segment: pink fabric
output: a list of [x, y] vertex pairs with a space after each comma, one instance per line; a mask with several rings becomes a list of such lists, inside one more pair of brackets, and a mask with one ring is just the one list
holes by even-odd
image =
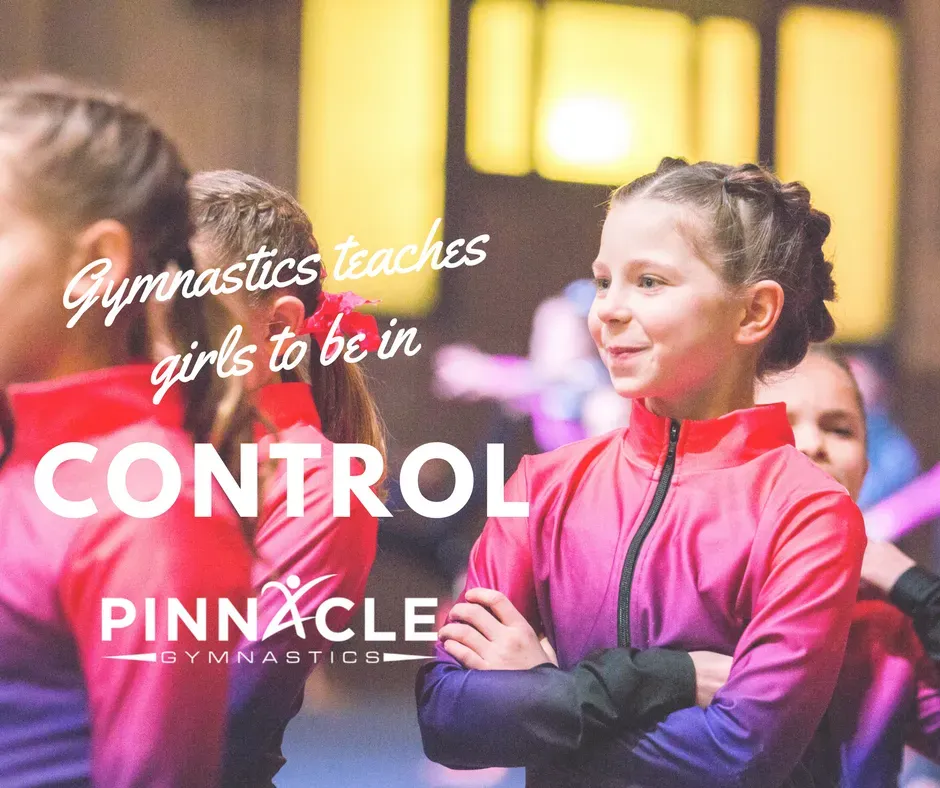
[[[271, 580], [283, 582], [289, 575], [297, 575], [302, 585], [322, 576], [333, 575], [307, 592], [298, 603], [298, 610], [303, 617], [313, 616], [321, 603], [333, 597], [343, 597], [355, 603], [352, 611], [335, 607], [327, 617], [328, 626], [337, 633], [345, 628], [364, 598], [367, 579], [377, 551], [378, 520], [368, 513], [356, 496], [351, 496], [349, 517], [338, 517], [333, 515], [333, 444], [320, 432], [320, 419], [306, 383], [275, 384], [262, 389], [256, 406], [277, 432], [263, 436], [259, 443], [259, 463], [267, 462], [271, 443], [320, 443], [321, 458], [305, 462], [303, 517], [288, 517], [286, 475], [283, 461], [278, 461], [281, 466], [265, 492], [263, 508], [255, 536], [257, 556], [251, 579], [259, 597], [258, 618], [259, 633], [263, 633], [284, 602], [284, 597], [272, 592], [262, 593], [263, 584]], [[289, 706], [303, 687], [304, 681], [316, 664], [310, 651], [329, 652], [333, 644], [321, 636], [312, 624], [305, 626], [307, 637], [301, 641], [290, 627], [279, 637], [255, 644], [241, 643], [239, 647], [283, 655], [288, 649], [302, 652], [297, 662], [263, 665], [242, 663], [234, 668], [236, 681], [251, 684], [255, 703]]]
[[[674, 475], [661, 511], [639, 553], [629, 601], [630, 646], [717, 651], [735, 656], [730, 678], [708, 709], [681, 709], [615, 756], [625, 779], [658, 786], [698, 784], [774, 784], [788, 776], [812, 737], [830, 699], [841, 666], [859, 578], [865, 539], [861, 514], [842, 487], [795, 449], [783, 404], [741, 410], [712, 421], [682, 423]], [[503, 591], [536, 628], [547, 633], [565, 670], [596, 649], [618, 646], [617, 623], [621, 576], [628, 547], [650, 505], [666, 455], [670, 424], [635, 402], [629, 428], [525, 459], [507, 485], [506, 500], [529, 500], [528, 518], [490, 518], [471, 555], [467, 585]], [[436, 725], [446, 728], [448, 715], [461, 720], [498, 702], [499, 677], [466, 680], [444, 670], [429, 672], [424, 696]], [[453, 662], [439, 647], [439, 660]]]
[[896, 784], [901, 769], [903, 746], [909, 744], [933, 760], [940, 760], [940, 671], [927, 655], [909, 619], [899, 610], [881, 598], [863, 598], [856, 605], [842, 672], [827, 715], [834, 735], [841, 742], [842, 782], [844, 788], [880, 787]]
[[[198, 641], [182, 626], [178, 641], [168, 642], [165, 624], [156, 628], [157, 642], [145, 641], [144, 598], [156, 597], [159, 612], [173, 596], [193, 611], [196, 599], [228, 598], [243, 608], [248, 589], [250, 554], [230, 506], [222, 499], [214, 500], [215, 517], [194, 517], [192, 441], [182, 429], [182, 404], [174, 391], [155, 407], [149, 366], [114, 368], [9, 390], [16, 427], [13, 452], [0, 475], [0, 689], [13, 688], [0, 699], [0, 740], [10, 742], [19, 756], [17, 785], [41, 783], [50, 763], [106, 788], [211, 786], [218, 782], [229, 668], [199, 659], [190, 664], [184, 651], [228, 650], [229, 644], [215, 643], [211, 625], [209, 641]], [[181, 466], [183, 485], [179, 500], [164, 516], [138, 521], [116, 510], [107, 493], [106, 474], [111, 457], [133, 442], [154, 442], [168, 449]], [[78, 500], [94, 496], [99, 512], [88, 519], [64, 519], [46, 510], [33, 489], [34, 466], [49, 448], [67, 441], [91, 442], [99, 451], [94, 463], [67, 461], [55, 472], [55, 486], [63, 497]], [[112, 642], [101, 642], [102, 597], [123, 597], [134, 601], [139, 617], [132, 627], [116, 630]], [[151, 463], [137, 462], [128, 471], [128, 489], [141, 501], [156, 496], [159, 477]], [[172, 651], [180, 656], [175, 664], [111, 660], [107, 656]]]

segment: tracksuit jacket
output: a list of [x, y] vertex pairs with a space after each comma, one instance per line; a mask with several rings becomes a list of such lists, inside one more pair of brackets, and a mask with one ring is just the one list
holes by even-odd
[[[16, 788], [39, 786], [130, 788], [210, 788], [218, 783], [225, 725], [228, 666], [207, 660], [206, 651], [227, 651], [232, 644], [217, 641], [211, 624], [203, 641], [181, 625], [177, 639], [170, 639], [165, 615], [169, 598], [177, 598], [189, 612], [202, 597], [213, 612], [223, 597], [243, 612], [249, 590], [250, 552], [229, 501], [214, 495], [212, 517], [195, 517], [193, 443], [183, 428], [183, 406], [177, 390], [170, 390], [158, 406], [152, 403], [151, 365], [134, 365], [100, 370], [7, 389], [14, 427], [11, 454], [0, 471], [0, 786]], [[128, 516], [117, 508], [108, 492], [108, 468], [117, 452], [135, 442], [155, 442], [173, 454], [181, 469], [180, 496], [165, 514], [144, 520]], [[68, 459], [53, 475], [55, 489], [66, 500], [94, 499], [98, 513], [75, 520], [53, 514], [41, 501], [33, 484], [37, 463], [53, 446], [72, 441], [92, 444], [98, 451], [92, 463]], [[160, 490], [161, 475], [150, 461], [133, 462], [126, 475], [127, 491], [139, 501], [153, 500]], [[136, 621], [103, 640], [102, 599], [129, 599], [136, 609]], [[153, 597], [158, 619], [151, 639], [146, 636], [145, 599]]]
[[[655, 416], [637, 400], [628, 428], [525, 459], [507, 484], [506, 499], [529, 501], [527, 517], [490, 518], [471, 554], [466, 585], [501, 590], [556, 650], [560, 667], [545, 665], [526, 671], [466, 671], [438, 647], [437, 658], [419, 672], [416, 688], [419, 720], [425, 751], [433, 759], [453, 767], [526, 766], [529, 786], [636, 785], [652, 788], [729, 786], [828, 785], [838, 779], [839, 763], [824, 716], [842, 665], [866, 542], [861, 514], [844, 489], [796, 450], [782, 403], [739, 410], [713, 420], [680, 422]], [[688, 651], [707, 650], [734, 655], [730, 678], [707, 709], [695, 708]], [[671, 681], [682, 684], [680, 694], [656, 690]]]

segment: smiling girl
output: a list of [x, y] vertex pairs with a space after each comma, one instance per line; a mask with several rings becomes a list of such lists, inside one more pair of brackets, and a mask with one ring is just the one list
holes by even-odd
[[[825, 302], [834, 296], [831, 267], [821, 250], [830, 228], [828, 217], [812, 208], [805, 187], [782, 183], [762, 168], [664, 160], [658, 171], [614, 192], [593, 268], [598, 290], [588, 323], [618, 393], [634, 400], [628, 428], [525, 459], [507, 485], [506, 500], [529, 501], [528, 516], [491, 518], [473, 551], [464, 598], [441, 631], [438, 655], [418, 676], [419, 721], [427, 754], [454, 767], [528, 766], [528, 785], [742, 786], [816, 783], [831, 776], [832, 764], [817, 747], [794, 773], [826, 709], [843, 657], [865, 541], [861, 515], [843, 488], [795, 449], [783, 405], [754, 406], [754, 377], [793, 367], [805, 356], [810, 342], [827, 339], [835, 330]], [[707, 708], [696, 708], [687, 652], [701, 650], [734, 655], [730, 678]], [[652, 671], [686, 682], [682, 704], [645, 694], [643, 677]], [[655, 720], [669, 714], [653, 728], [623, 734], [610, 731], [611, 719]], [[544, 632], [557, 654], [557, 668], [539, 645]]]

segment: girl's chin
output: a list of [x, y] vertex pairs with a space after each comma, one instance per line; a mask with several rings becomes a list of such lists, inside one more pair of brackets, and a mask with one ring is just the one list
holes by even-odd
[[649, 395], [650, 388], [645, 382], [633, 377], [619, 376], [612, 376], [612, 385], [617, 394], [628, 399], [641, 399]]

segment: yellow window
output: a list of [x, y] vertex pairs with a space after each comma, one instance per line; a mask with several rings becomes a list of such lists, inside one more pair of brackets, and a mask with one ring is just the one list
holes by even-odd
[[534, 0], [479, 0], [471, 7], [468, 55], [466, 142], [467, 157], [473, 167], [482, 172], [523, 176], [531, 170], [531, 134], [533, 91], [533, 61], [537, 8]]
[[535, 164], [538, 172], [549, 179], [612, 184], [627, 181], [654, 168], [662, 156], [689, 156], [692, 152], [691, 60], [693, 53], [694, 25], [687, 16], [670, 11], [634, 8], [610, 3], [555, 0], [547, 3], [543, 13], [540, 85], [535, 122]]
[[759, 111], [760, 107], [760, 39], [754, 27], [744, 20], [727, 17], [708, 17], [697, 28], [698, 62], [696, 133], [696, 159], [736, 164], [756, 161], [758, 156]]
[[897, 30], [891, 20], [874, 14], [801, 6], [790, 9], [780, 23], [776, 125], [776, 164], [782, 178], [802, 180], [812, 192], [815, 205], [833, 218], [833, 231], [825, 249], [834, 261], [839, 297], [834, 312], [842, 341], [876, 340], [890, 325], [893, 300], [899, 143], [899, 47]]
[[[449, 12], [448, 0], [305, 0], [303, 11], [300, 85], [299, 198], [311, 217], [329, 273], [338, 254], [332, 249], [352, 235], [370, 257], [381, 249], [398, 249], [414, 243], [420, 251], [436, 219], [443, 216], [447, 104]], [[427, 314], [435, 302], [439, 276], [428, 264], [418, 272], [370, 277], [349, 281], [327, 281], [329, 290], [352, 289], [362, 295], [383, 300], [378, 310], [403, 315]]]

